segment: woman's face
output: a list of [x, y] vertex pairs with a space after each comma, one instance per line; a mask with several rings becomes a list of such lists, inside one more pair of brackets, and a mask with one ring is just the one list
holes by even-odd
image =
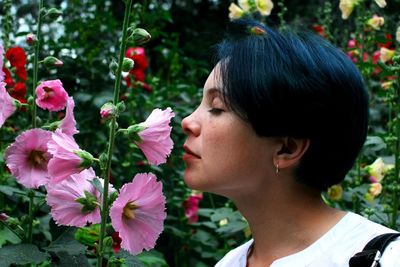
[[249, 193], [260, 188], [263, 183], [267, 183], [267, 178], [274, 174], [273, 157], [273, 151], [277, 146], [272, 138], [258, 137], [249, 124], [240, 119], [236, 114], [226, 108], [221, 93], [221, 85], [217, 78], [219, 70], [218, 65], [208, 77], [203, 90], [203, 97], [201, 103], [194, 112], [182, 120], [182, 127], [188, 138], [184, 145], [185, 154], [183, 158], [186, 163], [186, 168], [184, 176], [185, 183], [191, 188], [223, 195], [229, 197]]

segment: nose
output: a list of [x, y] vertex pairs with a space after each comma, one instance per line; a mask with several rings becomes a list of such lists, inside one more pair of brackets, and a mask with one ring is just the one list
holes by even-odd
[[189, 136], [191, 135], [198, 136], [200, 133], [200, 129], [201, 129], [199, 121], [196, 118], [195, 113], [196, 111], [193, 112], [193, 113], [183, 119], [181, 123], [181, 126], [185, 134]]

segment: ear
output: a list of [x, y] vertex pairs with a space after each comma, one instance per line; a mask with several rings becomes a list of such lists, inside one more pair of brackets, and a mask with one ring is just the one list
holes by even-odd
[[285, 137], [280, 139], [280, 149], [278, 149], [274, 156], [274, 166], [276, 166], [280, 169], [283, 169], [297, 165], [304, 154], [307, 150], [310, 144], [310, 139], [299, 138]]

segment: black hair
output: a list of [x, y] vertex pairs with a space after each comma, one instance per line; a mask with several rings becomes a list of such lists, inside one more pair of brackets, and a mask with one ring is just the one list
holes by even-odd
[[258, 136], [305, 138], [310, 139], [310, 145], [300, 161], [295, 173], [296, 179], [319, 190], [325, 190], [330, 186], [341, 182], [354, 163], [366, 139], [368, 123], [368, 96], [362, 76], [349, 58], [340, 50], [318, 35], [307, 32], [281, 31], [274, 30], [252, 20], [238, 20], [231, 23], [230, 33], [227, 38], [217, 45], [217, 60], [220, 66], [220, 76], [223, 86], [223, 93], [226, 104], [241, 118], [250, 123]]

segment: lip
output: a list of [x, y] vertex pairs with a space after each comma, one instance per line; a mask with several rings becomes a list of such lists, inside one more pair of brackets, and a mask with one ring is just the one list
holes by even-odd
[[201, 157], [190, 150], [188, 146], [186, 145], [183, 146], [185, 152], [183, 156], [183, 160], [186, 161], [188, 161], [196, 159], [200, 159]]

